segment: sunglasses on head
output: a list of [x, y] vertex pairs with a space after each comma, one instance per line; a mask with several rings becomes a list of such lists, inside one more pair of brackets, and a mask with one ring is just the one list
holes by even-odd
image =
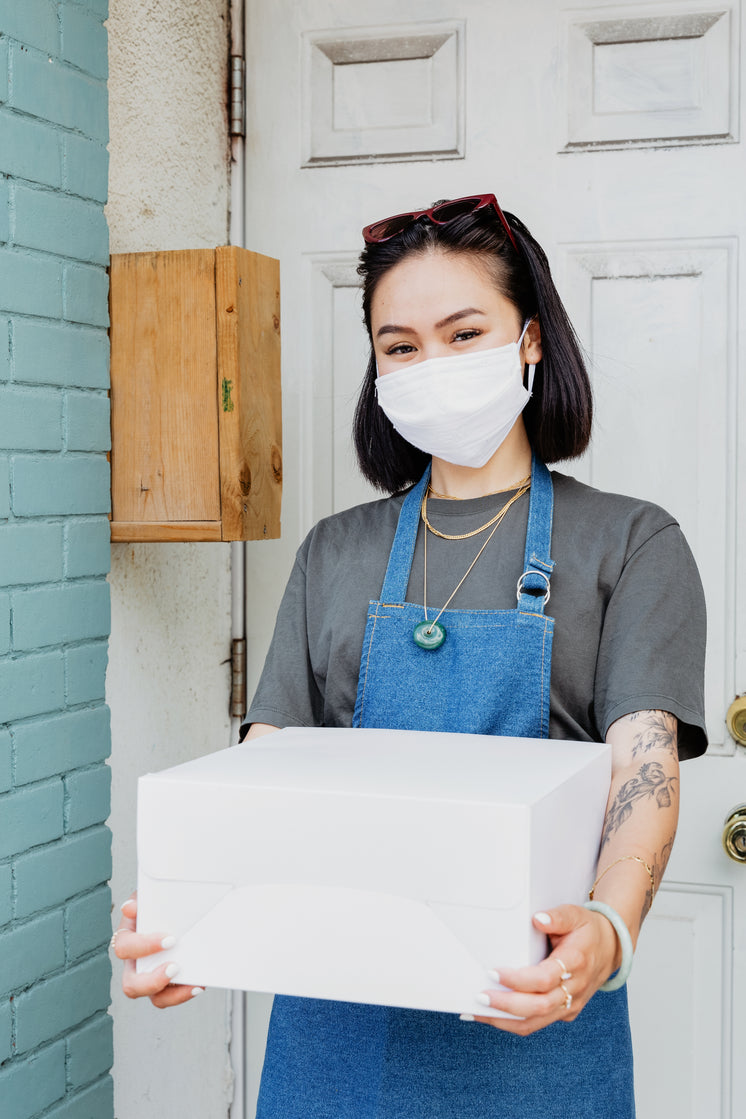
[[515, 250], [519, 251], [516, 241], [494, 194], [483, 194], [470, 196], [440, 203], [428, 209], [399, 214], [374, 222], [363, 229], [363, 238], [367, 244], [382, 243], [401, 233], [421, 217], [426, 217], [435, 224], [443, 225], [459, 217], [473, 213], [489, 205], [494, 209]]

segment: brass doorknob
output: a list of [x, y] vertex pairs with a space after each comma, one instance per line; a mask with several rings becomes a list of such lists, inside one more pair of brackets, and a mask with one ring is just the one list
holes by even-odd
[[727, 728], [732, 737], [740, 744], [746, 746], [746, 694], [735, 698], [728, 710], [726, 717]]
[[728, 856], [737, 862], [746, 863], [746, 804], [742, 804], [732, 809], [725, 821], [725, 825], [723, 833], [723, 845]]

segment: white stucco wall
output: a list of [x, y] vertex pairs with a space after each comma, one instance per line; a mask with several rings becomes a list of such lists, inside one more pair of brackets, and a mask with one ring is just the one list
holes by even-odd
[[[228, 240], [229, 162], [226, 117], [228, 38], [228, 0], [110, 0], [109, 35], [110, 79], [110, 192], [107, 210], [113, 252], [216, 246]], [[113, 545], [111, 581], [112, 625], [107, 694], [112, 713], [112, 816], [114, 867], [112, 890], [116, 909], [134, 887], [136, 878], [135, 817], [137, 776], [229, 745], [230, 551], [229, 544], [157, 544]], [[115, 961], [112, 1010], [115, 1026], [115, 1113], [118, 1119], [219, 1119], [227, 1114], [232, 1092], [229, 1052], [229, 996], [213, 989], [186, 1006], [159, 1012], [147, 1000], [127, 1001], [119, 987], [120, 964]]]

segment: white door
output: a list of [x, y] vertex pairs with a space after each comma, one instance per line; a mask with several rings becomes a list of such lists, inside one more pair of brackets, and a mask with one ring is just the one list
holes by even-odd
[[[707, 685], [711, 756], [684, 766], [682, 822], [669, 872], [642, 935], [631, 984], [640, 1119], [737, 1119], [746, 1099], [746, 867], [726, 858], [720, 840], [724, 816], [746, 797], [746, 763], [725, 730], [724, 715], [736, 691], [746, 692], [746, 519], [736, 516], [746, 497], [746, 394], [737, 342], [743, 313], [736, 294], [745, 223], [746, 163], [738, 132], [740, 55], [739, 0], [695, 3], [513, 3], [503, 0], [247, 0], [248, 103], [246, 245], [281, 258], [283, 341], [285, 481], [282, 541], [250, 546], [248, 604], [251, 683], [256, 680], [295, 548], [315, 519], [370, 496], [355, 474], [349, 435], [353, 402], [366, 363], [355, 271], [361, 226], [374, 219], [441, 198], [491, 190], [525, 221], [546, 249], [571, 314], [593, 359], [598, 421], [593, 449], [574, 472], [601, 487], [654, 498], [678, 515], [698, 559], [708, 597], [710, 640]], [[250, 997], [248, 1092], [258, 1083], [266, 999]]]

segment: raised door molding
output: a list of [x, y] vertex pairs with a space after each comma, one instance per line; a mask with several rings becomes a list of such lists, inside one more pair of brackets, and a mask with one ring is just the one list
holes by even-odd
[[464, 21], [439, 22], [307, 32], [303, 34], [302, 105], [303, 166], [457, 158], [464, 156]]
[[684, 3], [667, 5], [624, 6], [565, 12], [563, 81], [565, 86], [563, 137], [560, 150], [569, 152], [600, 147], [668, 146], [732, 142], [738, 139], [738, 5], [713, 6]]

